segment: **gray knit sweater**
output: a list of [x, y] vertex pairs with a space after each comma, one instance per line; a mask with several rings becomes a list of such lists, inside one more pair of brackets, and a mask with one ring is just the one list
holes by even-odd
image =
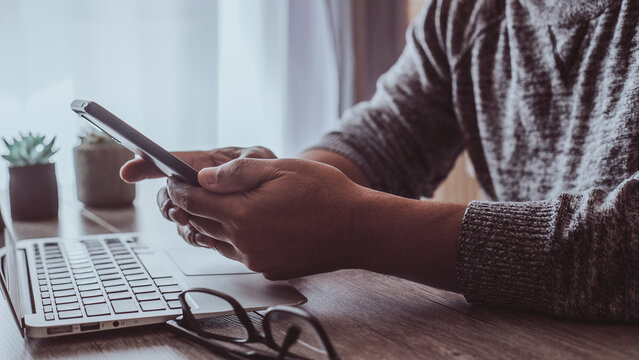
[[473, 303], [500, 304], [577, 318], [607, 320], [639, 320], [639, 1], [627, 0], [432, 0], [407, 32], [407, 46], [395, 66], [380, 79], [375, 97], [346, 113], [339, 129], [327, 135], [318, 146], [347, 156], [363, 170], [376, 189], [408, 197], [431, 196], [463, 149], [468, 149], [480, 184], [491, 201], [470, 202], [465, 215], [458, 243], [457, 271], [463, 294]]

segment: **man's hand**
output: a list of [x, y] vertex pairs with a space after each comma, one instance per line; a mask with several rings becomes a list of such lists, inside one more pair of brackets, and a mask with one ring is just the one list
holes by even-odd
[[[257, 146], [246, 148], [234, 147], [230, 147], [207, 151], [176, 152], [172, 153], [193, 168], [198, 171], [206, 167], [218, 166], [237, 158], [252, 158], [273, 159], [277, 157], [267, 148]], [[130, 183], [138, 182], [142, 180], [165, 177], [166, 175], [151, 163], [141, 158], [136, 158], [125, 163], [120, 170], [120, 175], [123, 180]]]
[[[238, 158], [248, 158], [275, 159], [276, 157], [272, 151], [263, 147], [257, 146], [248, 148], [230, 147], [207, 151], [176, 152], [172, 153], [193, 168], [198, 171], [204, 168], [214, 166], [218, 166]], [[123, 180], [130, 183], [134, 183], [142, 180], [165, 177], [166, 175], [151, 163], [141, 158], [136, 158], [125, 163], [120, 170], [120, 175]], [[165, 186], [158, 192], [157, 199], [158, 205], [163, 216], [167, 219], [176, 222], [181, 222], [186, 221], [187, 214], [179, 208], [174, 206], [169, 197]]]
[[334, 167], [316, 162], [293, 159], [271, 160], [243, 158], [230, 161], [218, 167], [206, 168], [200, 171], [199, 178], [202, 188], [194, 187], [173, 179], [168, 181], [168, 194], [173, 204], [188, 213], [188, 218], [178, 219], [178, 232], [189, 243], [216, 249], [225, 256], [243, 262], [249, 269], [263, 273], [267, 279], [283, 279], [356, 266], [359, 261], [359, 238], [352, 235], [353, 226], [351, 222], [361, 208], [364, 192], [368, 190], [354, 183]]

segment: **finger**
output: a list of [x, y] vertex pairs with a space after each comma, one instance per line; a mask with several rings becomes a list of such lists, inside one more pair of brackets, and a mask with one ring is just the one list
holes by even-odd
[[242, 254], [232, 245], [204, 235], [202, 234], [196, 234], [195, 237], [195, 242], [200, 246], [209, 248], [213, 249], [217, 251], [224, 256], [233, 260], [242, 262]]
[[168, 215], [171, 221], [181, 225], [185, 225], [189, 223], [189, 219], [190, 217], [188, 213], [181, 209], [177, 207], [171, 207], [168, 211]]
[[174, 206], [168, 194], [166, 185], [158, 191], [156, 198], [157, 204], [163, 217], [168, 220], [172, 220], [169, 216], [169, 209]]
[[[151, 161], [140, 158], [136, 158], [125, 163], [120, 170], [120, 177], [127, 182], [132, 183], [148, 179], [166, 177], [166, 175], [155, 166]], [[175, 152], [171, 153], [192, 167], [197, 162], [206, 162], [209, 156], [206, 152], [200, 151], [193, 151], [189, 152]], [[206, 164], [201, 167], [207, 166]]]
[[199, 233], [218, 240], [228, 242], [228, 236], [221, 223], [217, 221], [197, 216], [191, 216], [188, 223], [194, 227]]
[[166, 175], [162, 172], [154, 165], [150, 162], [141, 158], [136, 158], [125, 163], [120, 169], [120, 175], [121, 179], [128, 183], [134, 183], [142, 180], [162, 177]]
[[169, 178], [167, 182], [167, 191], [173, 205], [185, 211], [192, 216], [197, 216], [219, 221], [226, 219], [233, 208], [232, 204], [236, 204], [237, 199], [230, 199], [228, 195], [221, 195], [212, 193], [200, 187], [193, 186], [172, 178]]
[[268, 159], [272, 159], [276, 158], [275, 154], [270, 150], [264, 147], [260, 146], [248, 147], [250, 148], [239, 149], [239, 153], [241, 158], [255, 158]]
[[198, 180], [203, 189], [217, 193], [225, 193], [244, 192], [252, 190], [256, 188], [265, 182], [273, 179], [279, 177], [281, 173], [275, 165], [275, 160], [240, 158], [216, 167], [205, 168], [200, 171], [198, 175]]
[[185, 225], [177, 225], [177, 230], [179, 235], [189, 244], [193, 246], [199, 246], [195, 241], [195, 236], [197, 235], [197, 231], [190, 225], [189, 224]]

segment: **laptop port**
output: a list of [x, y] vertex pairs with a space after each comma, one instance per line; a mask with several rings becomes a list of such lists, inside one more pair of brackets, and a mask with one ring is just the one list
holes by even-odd
[[66, 325], [68, 326], [63, 326], [51, 327], [47, 328], [47, 334], [50, 335], [55, 335], [70, 332], [74, 331], [73, 330], [73, 326], [71, 325]]
[[100, 323], [91, 323], [89, 324], [82, 324], [81, 323], [80, 328], [82, 332], [87, 331], [93, 331], [100, 330]]
[[115, 328], [120, 326], [120, 322], [118, 321], [113, 321], [112, 326]]

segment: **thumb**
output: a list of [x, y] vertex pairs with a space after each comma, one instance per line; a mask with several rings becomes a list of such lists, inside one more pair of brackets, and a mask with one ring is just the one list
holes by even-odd
[[201, 186], [206, 190], [217, 193], [225, 193], [244, 192], [252, 190], [264, 183], [277, 177], [277, 170], [272, 160], [245, 158], [238, 158], [216, 167], [205, 168], [199, 171], [198, 180]]

